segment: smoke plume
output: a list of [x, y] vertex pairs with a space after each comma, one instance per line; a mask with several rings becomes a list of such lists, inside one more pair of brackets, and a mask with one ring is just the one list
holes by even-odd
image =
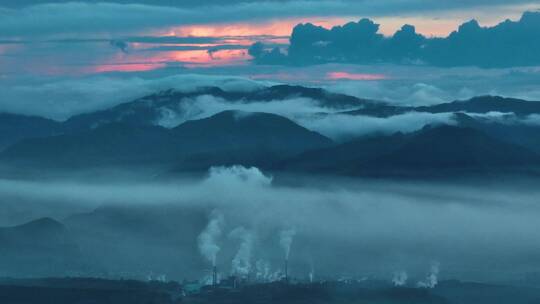
[[296, 235], [296, 230], [294, 229], [287, 229], [289, 230], [285, 230], [281, 231], [280, 236], [280, 244], [284, 251], [286, 260], [289, 260], [290, 251], [294, 236]]
[[267, 261], [260, 259], [255, 263], [256, 275], [256, 279], [259, 281], [263, 281], [263, 282], [268, 280], [271, 274], [270, 264]]
[[399, 272], [395, 272], [393, 276], [392, 282], [394, 285], [394, 286], [398, 287], [406, 285], [408, 279], [408, 275], [407, 272], [403, 271], [397, 271]]
[[438, 280], [439, 270], [440, 264], [437, 262], [435, 262], [431, 264], [430, 272], [426, 278], [425, 281], [421, 281], [417, 283], [417, 286], [421, 288], [433, 288], [438, 284]]
[[313, 283], [314, 281], [315, 271], [313, 263], [310, 264], [310, 268], [309, 275], [308, 273], [310, 283]]
[[216, 266], [216, 261], [217, 255], [221, 249], [217, 243], [222, 234], [222, 230], [224, 225], [224, 216], [220, 213], [218, 211], [214, 210], [210, 215], [209, 221], [207, 226], [201, 233], [198, 238], [199, 249], [201, 253], [212, 265], [212, 266]]
[[243, 277], [247, 276], [251, 270], [251, 262], [253, 246], [255, 237], [251, 231], [247, 230], [243, 227], [239, 227], [232, 230], [229, 234], [229, 238], [240, 240], [240, 245], [238, 250], [235, 256], [232, 261], [232, 273]]

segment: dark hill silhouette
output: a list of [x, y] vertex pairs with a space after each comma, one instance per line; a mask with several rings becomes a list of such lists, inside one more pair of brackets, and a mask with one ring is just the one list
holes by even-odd
[[0, 266], [5, 274], [15, 275], [21, 273], [36, 275], [45, 274], [59, 274], [66, 270], [80, 264], [81, 253], [77, 244], [70, 232], [63, 224], [55, 220], [48, 218], [42, 218], [17, 226], [0, 228]]
[[375, 176], [424, 175], [443, 176], [447, 174], [481, 172], [504, 170], [511, 168], [532, 168], [540, 166], [540, 156], [526, 148], [497, 140], [475, 129], [450, 126], [440, 126], [438, 127], [427, 127], [420, 131], [406, 135], [398, 134], [380, 137], [364, 138], [323, 150], [310, 151], [282, 163], [279, 168], [283, 170], [364, 176]]
[[278, 115], [262, 113], [251, 113], [235, 111], [225, 111], [209, 118], [199, 120], [189, 121], [172, 130], [175, 137], [183, 142], [189, 143], [189, 147], [194, 153], [179, 165], [178, 169], [190, 169], [207, 168], [213, 165], [230, 165], [234, 164], [255, 165], [265, 167], [281, 159], [295, 155], [305, 151], [332, 145], [332, 141], [322, 135], [299, 126], [287, 119]]
[[538, 164], [540, 159], [537, 154], [520, 147], [502, 142], [473, 129], [449, 126], [440, 126], [442, 127], [427, 128], [415, 134], [399, 148], [387, 154], [377, 158], [376, 163], [390, 167], [417, 169], [448, 169], [471, 168], [481, 168], [505, 166], [524, 166], [532, 164]]
[[181, 115], [181, 107], [186, 101], [200, 96], [209, 95], [230, 102], [245, 102], [249, 101], [264, 102], [294, 98], [310, 98], [319, 101], [322, 105], [335, 108], [358, 107], [372, 103], [370, 101], [342, 94], [331, 93], [323, 89], [286, 85], [275, 85], [277, 86], [266, 87], [249, 92], [241, 91], [225, 91], [217, 87], [203, 87], [193, 91], [187, 92], [168, 90], [154, 94], [104, 110], [74, 116], [66, 121], [64, 125], [66, 131], [78, 131], [84, 129], [94, 128], [100, 125], [115, 122], [119, 122], [134, 125], [153, 125], [162, 118], [164, 109], [176, 112]]
[[537, 113], [540, 113], [540, 102], [534, 101], [528, 101], [512, 98], [506, 98], [498, 96], [481, 96], [463, 101], [457, 101], [426, 107], [419, 107], [415, 108], [416, 111], [423, 112], [439, 113], [448, 112], [459, 112], [482, 113], [494, 112], [513, 113], [520, 115], [525, 115]]
[[50, 136], [55, 134], [61, 132], [61, 123], [45, 118], [34, 116], [29, 116], [14, 114], [0, 113], [0, 150], [25, 138], [30, 138]]
[[512, 98], [506, 98], [498, 96], [481, 96], [465, 100], [461, 100], [429, 106], [422, 106], [416, 107], [391, 105], [383, 103], [375, 103], [369, 104], [362, 108], [350, 111], [343, 112], [344, 114], [372, 116], [379, 117], [388, 117], [414, 111], [416, 112], [439, 113], [456, 113], [460, 112], [484, 114], [490, 112], [513, 113], [519, 116], [524, 116], [532, 114], [540, 114], [540, 102], [536, 101], [529, 101]]
[[94, 129], [72, 134], [67, 134], [50, 137], [24, 140], [6, 149], [1, 155], [4, 159], [34, 166], [73, 166], [127, 164], [140, 161], [147, 161], [159, 159], [164, 154], [168, 153], [170, 147], [169, 143], [172, 137], [166, 129], [153, 126], [133, 126], [117, 123], [103, 125]]
[[10, 227], [0, 228], [0, 239], [4, 248], [15, 247], [22, 249], [27, 246], [34, 247], [45, 247], [53, 250], [57, 246], [62, 246], [70, 243], [69, 233], [64, 225], [59, 222], [49, 218], [42, 218], [18, 226]]
[[273, 114], [226, 111], [205, 119], [189, 121], [173, 129], [147, 125], [132, 125], [120, 123], [106, 124], [90, 130], [45, 138], [25, 140], [5, 150], [0, 156], [4, 160], [25, 165], [44, 166], [84, 167], [88, 166], [167, 165], [179, 164], [180, 168], [192, 170], [205, 170], [212, 165], [227, 164], [231, 162], [249, 165], [264, 165], [312, 149], [321, 148], [332, 144], [331, 140], [315, 132], [310, 131], [285, 118]]
[[508, 123], [492, 121], [480, 118], [475, 118], [463, 113], [456, 113], [454, 116], [457, 123], [461, 126], [475, 129], [483, 132], [493, 137], [509, 143], [519, 145], [536, 152], [536, 153], [540, 153], [540, 125], [516, 123], [511, 116]]

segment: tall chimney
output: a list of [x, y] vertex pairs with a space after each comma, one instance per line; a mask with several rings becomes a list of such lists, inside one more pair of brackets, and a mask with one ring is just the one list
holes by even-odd
[[217, 268], [214, 264], [213, 268], [212, 279], [212, 284], [215, 288], [217, 285]]
[[285, 259], [285, 282], [289, 283], [288, 282], [288, 259]]

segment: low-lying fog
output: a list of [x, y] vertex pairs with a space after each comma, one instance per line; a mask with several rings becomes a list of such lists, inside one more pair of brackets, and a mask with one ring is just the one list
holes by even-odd
[[[279, 276], [288, 250], [290, 255], [289, 269], [292, 276], [306, 278], [311, 274], [317, 278], [374, 276], [389, 280], [407, 277], [421, 281], [434, 265], [440, 265], [440, 277], [474, 280], [504, 280], [540, 270], [540, 190], [531, 182], [486, 182], [442, 183], [321, 179], [302, 177], [275, 179], [258, 169], [237, 166], [225, 168], [212, 168], [206, 177], [159, 181], [96, 178], [91, 182], [79, 179], [43, 181], [37, 180], [0, 180], [0, 225], [12, 226], [47, 215], [63, 223], [78, 243], [86, 263], [84, 267], [64, 270], [69, 274], [88, 275], [98, 274], [129, 277], [164, 276], [175, 279], [200, 278], [207, 275], [214, 258], [221, 274], [246, 273], [263, 277]], [[30, 272], [17, 275], [36, 275]]]

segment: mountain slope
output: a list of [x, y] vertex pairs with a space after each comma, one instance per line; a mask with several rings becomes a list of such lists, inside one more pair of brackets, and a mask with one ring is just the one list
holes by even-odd
[[4, 274], [17, 275], [21, 273], [32, 274], [36, 275], [42, 273], [61, 273], [72, 266], [76, 265], [80, 256], [80, 252], [78, 246], [65, 226], [61, 223], [55, 220], [48, 218], [42, 218], [17, 226], [0, 228], [0, 265]]
[[282, 162], [275, 166], [274, 169], [281, 171], [310, 172], [316, 173], [339, 174], [343, 174], [349, 169], [351, 165], [364, 163], [374, 159], [379, 155], [387, 153], [396, 149], [406, 141], [406, 136], [402, 134], [398, 133], [390, 136], [377, 136], [361, 138], [353, 141], [330, 147], [306, 152]]
[[420, 131], [408, 135], [396, 134], [391, 136], [368, 138], [361, 139], [324, 150], [310, 151], [282, 163], [278, 169], [299, 172], [310, 172], [364, 176], [435, 176], [460, 173], [472, 173], [505, 170], [512, 168], [524, 169], [533, 168], [540, 166], [540, 156], [526, 148], [497, 140], [475, 129], [448, 126], [427, 127]]
[[234, 111], [226, 111], [208, 118], [199, 120], [189, 121], [172, 130], [174, 137], [188, 143], [194, 154], [179, 166], [184, 168], [193, 167], [209, 167], [213, 165], [227, 165], [238, 164], [266, 166], [279, 160], [309, 150], [332, 145], [332, 141], [316, 132], [310, 131], [281, 116], [264, 113], [253, 113]]
[[164, 158], [170, 149], [169, 143], [171, 138], [169, 131], [161, 127], [147, 126], [130, 126], [123, 124], [113, 123], [83, 132], [42, 138], [28, 139], [10, 147], [0, 154], [0, 158], [12, 162], [17, 162], [37, 166], [67, 166], [72, 167], [102, 165], [119, 165], [142, 161], [149, 161]]
[[241, 91], [225, 91], [217, 87], [202, 87], [194, 91], [185, 92], [172, 90], [164, 91], [141, 98], [131, 102], [121, 104], [111, 108], [91, 113], [77, 115], [67, 120], [64, 124], [67, 130], [77, 131], [96, 127], [103, 124], [116, 122], [134, 125], [154, 125], [159, 124], [161, 120], [171, 115], [180, 117], [189, 116], [190, 112], [189, 108], [194, 99], [204, 96], [208, 96], [219, 99], [232, 105], [248, 102], [265, 102], [295, 98], [308, 98], [316, 100], [323, 106], [339, 109], [343, 108], [362, 107], [373, 102], [342, 94], [331, 93], [319, 88], [309, 88], [300, 86], [276, 85], [249, 92]]
[[416, 111], [433, 113], [454, 112], [485, 113], [491, 112], [514, 113], [517, 115], [527, 115], [540, 113], [540, 102], [534, 101], [528, 101], [512, 98], [507, 98], [496, 96], [480, 96], [464, 101], [457, 101], [437, 105], [415, 108]]
[[264, 165], [312, 149], [321, 148], [332, 144], [331, 140], [315, 132], [310, 131], [285, 118], [274, 114], [225, 111], [208, 118], [187, 122], [173, 129], [167, 129], [155, 126], [134, 125], [119, 123], [106, 124], [90, 130], [45, 138], [25, 140], [9, 148], [0, 154], [0, 158], [9, 162], [40, 166], [90, 167], [97, 166], [126, 166], [171, 165], [180, 170], [204, 170], [213, 165], [223, 165], [233, 163], [249, 165]]
[[480, 96], [466, 100], [462, 100], [434, 105], [413, 107], [409, 106], [391, 105], [383, 103], [373, 103], [367, 104], [363, 107], [355, 110], [343, 112], [344, 114], [372, 116], [377, 117], [388, 117], [414, 111], [415, 112], [440, 113], [455, 113], [459, 112], [483, 114], [491, 112], [510, 113], [514, 113], [519, 116], [526, 116], [532, 114], [540, 114], [540, 102], [534, 101], [529, 101], [512, 98], [506, 98], [498, 96]]
[[473, 117], [463, 113], [457, 113], [454, 115], [457, 123], [461, 126], [475, 129], [485, 133], [494, 138], [496, 138], [506, 142], [522, 146], [535, 152], [540, 154], [540, 125], [520, 123], [515, 121], [512, 116], [506, 121], [495, 121], [483, 118]]
[[[190, 208], [185, 206], [172, 204], [150, 205], [113, 205], [103, 206], [89, 212], [74, 214], [63, 221], [77, 237], [81, 250], [90, 257], [95, 258], [95, 263], [104, 269], [114, 269], [119, 272], [148, 275], [152, 272], [157, 273], [174, 273], [180, 277], [187, 276], [195, 276], [201, 273], [193, 271], [205, 267], [204, 260], [201, 260], [196, 247], [197, 237], [207, 224], [207, 211], [203, 208]], [[102, 254], [107, 251], [107, 255]]]
[[61, 124], [55, 121], [44, 118], [38, 117], [4, 113], [0, 113], [0, 150], [25, 138], [32, 138], [50, 136], [60, 132], [61, 130]]
[[525, 166], [530, 164], [539, 163], [540, 159], [538, 155], [526, 149], [491, 138], [483, 133], [473, 129], [447, 126], [432, 128], [427, 128], [416, 134], [398, 149], [378, 158], [376, 163], [381, 166], [385, 166], [389, 168], [420, 169], [436, 170], [441, 169], [460, 169], [517, 166]]
[[47, 246], [51, 246], [58, 242], [62, 243], [66, 241], [67, 231], [65, 227], [59, 222], [49, 218], [42, 218], [17, 226], [0, 228], [0, 238], [4, 247], [9, 244], [40, 246], [40, 245]]

